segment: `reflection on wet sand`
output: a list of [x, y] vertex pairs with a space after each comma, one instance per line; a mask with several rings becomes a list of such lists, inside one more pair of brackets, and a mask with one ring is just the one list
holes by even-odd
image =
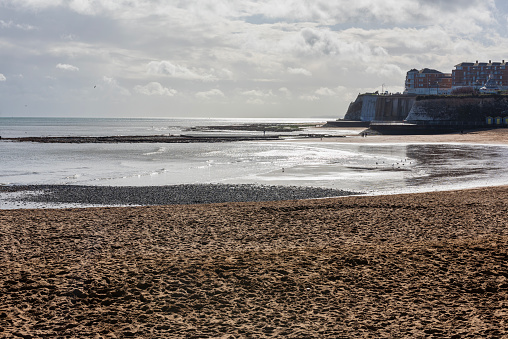
[[505, 147], [474, 145], [425, 144], [406, 145], [406, 153], [408, 158], [413, 159], [412, 174], [406, 178], [406, 185], [413, 186], [451, 184], [455, 181], [462, 181], [474, 179], [489, 178], [493, 178], [497, 176], [506, 175], [502, 166], [502, 161], [508, 153]]

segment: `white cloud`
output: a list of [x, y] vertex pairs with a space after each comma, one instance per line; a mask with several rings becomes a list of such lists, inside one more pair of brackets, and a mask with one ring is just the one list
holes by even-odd
[[193, 80], [212, 81], [216, 79], [213, 75], [204, 72], [200, 70], [189, 69], [189, 68], [173, 63], [169, 61], [164, 60], [162, 61], [152, 61], [148, 63], [147, 68], [147, 73], [151, 75], [162, 75], [177, 78], [189, 80]]
[[322, 96], [332, 96], [336, 95], [336, 92], [333, 90], [326, 87], [322, 87], [315, 91], [315, 94]]
[[264, 97], [273, 96], [273, 94], [271, 90], [267, 91], [257, 90], [251, 90], [247, 91], [241, 92], [242, 95], [260, 97]]
[[0, 74], [0, 81], [6, 81], [7, 80], [5, 76], [1, 73]]
[[14, 23], [13, 21], [8, 21], [0, 20], [0, 28], [7, 28], [5, 29], [13, 28], [22, 30], [27, 31], [38, 29], [36, 27], [31, 25], [25, 24]]
[[288, 67], [288, 73], [292, 74], [296, 74], [308, 76], [312, 76], [312, 73], [309, 71], [303, 68], [294, 68]]
[[261, 105], [265, 103], [262, 99], [258, 98], [249, 98], [246, 102], [247, 104], [256, 105]]
[[301, 100], [308, 101], [317, 101], [321, 99], [317, 96], [313, 95], [302, 95], [298, 98]]
[[285, 87], [281, 87], [280, 89], [279, 87], [279, 92], [283, 93], [284, 94], [286, 98], [291, 98], [292, 94], [292, 93], [289, 89]]
[[392, 77], [405, 78], [405, 76], [407, 71], [403, 71], [399, 66], [392, 64], [379, 64], [381, 65], [371, 66], [367, 67], [366, 71], [367, 73], [374, 74], [378, 76], [388, 78], [388, 77]]
[[127, 96], [131, 95], [130, 91], [127, 89], [119, 85], [118, 81], [116, 79], [104, 76], [102, 79], [102, 85], [104, 88], [123, 96]]
[[177, 92], [176, 90], [167, 88], [162, 86], [160, 83], [156, 82], [151, 82], [144, 86], [140, 86], [140, 85], [134, 87], [135, 91], [141, 94], [148, 95], [174, 96]]
[[212, 90], [201, 92], [196, 93], [196, 95], [195, 96], [200, 99], [204, 99], [208, 100], [211, 99], [215, 97], [225, 97], [224, 93], [221, 90], [217, 89], [212, 89]]
[[68, 71], [79, 71], [79, 68], [75, 66], [68, 64], [62, 64], [60, 63], [56, 65], [56, 68]]

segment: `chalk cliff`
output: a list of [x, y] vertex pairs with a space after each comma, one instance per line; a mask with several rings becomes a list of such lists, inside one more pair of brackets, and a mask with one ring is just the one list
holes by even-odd
[[354, 102], [351, 102], [346, 113], [343, 120], [360, 121], [361, 119], [361, 115], [363, 103], [362, 97], [363, 96], [359, 95]]
[[451, 97], [438, 97], [434, 98], [422, 97], [417, 98], [406, 119], [407, 121], [412, 122], [424, 121], [429, 122], [439, 122], [448, 121], [470, 123], [481, 123], [485, 122], [486, 117], [503, 117], [508, 116], [508, 96], [493, 95], [491, 96]]

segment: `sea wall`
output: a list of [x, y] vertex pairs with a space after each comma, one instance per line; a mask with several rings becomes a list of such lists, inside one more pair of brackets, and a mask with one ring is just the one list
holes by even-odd
[[452, 97], [437, 97], [433, 98], [419, 97], [412, 107], [406, 119], [408, 122], [442, 122], [449, 121], [474, 124], [480, 124], [484, 123], [487, 117], [503, 117], [508, 116], [508, 97], [496, 95], [490, 96]]
[[416, 100], [416, 96], [400, 95], [394, 94], [396, 95], [388, 95], [378, 96], [375, 109], [375, 115], [373, 120], [378, 121], [401, 121], [405, 119], [409, 113], [414, 104]]
[[399, 94], [387, 95], [379, 95], [376, 93], [366, 93], [362, 94], [359, 94], [355, 101], [350, 104], [345, 116], [343, 120], [348, 120], [368, 122], [373, 121], [401, 121], [405, 119], [415, 101], [416, 96], [411, 96]]
[[345, 115], [344, 120], [356, 121], [369, 122], [375, 119], [376, 113], [377, 102], [380, 97], [377, 93], [365, 93], [363, 94], [359, 94], [354, 102], [351, 102]]

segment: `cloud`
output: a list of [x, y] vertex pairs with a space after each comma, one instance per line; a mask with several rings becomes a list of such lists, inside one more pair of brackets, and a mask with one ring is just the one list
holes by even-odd
[[294, 68], [288, 67], [288, 73], [292, 74], [296, 74], [308, 76], [312, 76], [312, 73], [309, 71], [303, 68]]
[[1, 73], [0, 74], [0, 81], [6, 81], [7, 80], [5, 76]]
[[[195, 70], [173, 63], [169, 61], [164, 60], [162, 61], [152, 61], [147, 64], [147, 73], [151, 75], [160, 75], [189, 80], [194, 80], [211, 81], [217, 79], [213, 75], [204, 73], [200, 70]], [[228, 76], [231, 74], [226, 72]]]
[[215, 97], [225, 97], [224, 93], [221, 90], [217, 89], [212, 89], [212, 90], [201, 92], [196, 93], [196, 95], [195, 96], [200, 99], [204, 99], [208, 100], [211, 99]]
[[368, 43], [362, 42], [361, 40], [343, 39], [339, 32], [335, 32], [327, 28], [321, 28], [317, 29], [313, 28], [303, 28], [300, 33], [300, 43], [295, 47], [305, 54], [321, 56], [338, 56], [358, 61], [359, 57], [361, 60], [373, 54], [371, 47]]
[[491, 18], [489, 14], [494, 6], [494, 0], [450, 0], [446, 1], [436, 0], [386, 0], [382, 1], [372, 0], [358, 0], [354, 1], [344, 0], [331, 1], [323, 0], [308, 1], [302, 0], [282, 0], [275, 2], [263, 2], [253, 8], [258, 16], [277, 21], [294, 22], [316, 22], [329, 25], [350, 23], [355, 25], [384, 24], [398, 25], [409, 24], [413, 25], [426, 24], [430, 22], [442, 22], [453, 17], [464, 17], [470, 22], [487, 22]]
[[[19, 82], [31, 87], [9, 86], [7, 97], [21, 96], [36, 103], [42, 97], [56, 110], [61, 107], [62, 97], [75, 103], [83, 98], [75, 89], [87, 87], [93, 81], [101, 91], [96, 90], [93, 111], [102, 112], [112, 103], [121, 103], [125, 109], [115, 111], [136, 115], [148, 103], [165, 105], [154, 96], [170, 97], [178, 109], [196, 115], [203, 115], [202, 104], [196, 105], [197, 99], [215, 100], [230, 104], [211, 108], [208, 114], [220, 116], [268, 114], [288, 117], [309, 115], [309, 104], [317, 111], [330, 110], [330, 101], [334, 100], [333, 111], [346, 111], [351, 95], [386, 84], [385, 88], [402, 91], [407, 69], [428, 67], [448, 72], [460, 61], [507, 59], [508, 39], [505, 34], [508, 7], [503, 0], [355, 0], [313, 0], [248, 1], [230, 0], [169, 1], [136, 0], [0, 0], [0, 51], [3, 71], [9, 70], [8, 83]], [[61, 85], [62, 91], [53, 97], [44, 94], [48, 79], [48, 65], [61, 72], [72, 72], [72, 77], [57, 77], [52, 83]], [[266, 105], [260, 108], [239, 109], [240, 103]], [[193, 102], [172, 88], [177, 88], [180, 93], [195, 93]], [[24, 74], [27, 81], [17, 78], [15, 74]], [[167, 110], [161, 108], [159, 115], [167, 114]], [[131, 92], [136, 94], [125, 100]]]
[[398, 77], [400, 78], [405, 77], [407, 71], [403, 71], [399, 66], [392, 64], [381, 64], [383, 65], [378, 65], [375, 67], [369, 66], [366, 70], [367, 73], [374, 74], [378, 76], [387, 78], [388, 77]]
[[330, 89], [325, 87], [322, 87], [317, 90], [314, 92], [318, 95], [323, 96], [332, 96], [336, 95], [336, 92]]
[[56, 68], [67, 71], [79, 71], [79, 68], [75, 66], [68, 64], [62, 64], [60, 63], [56, 65]]
[[266, 102], [259, 98], [249, 98], [246, 102], [247, 104], [256, 105], [261, 105], [265, 103]]
[[313, 95], [303, 95], [299, 96], [300, 101], [301, 100], [308, 101], [317, 101], [321, 99], [317, 96]]
[[260, 97], [264, 97], [273, 96], [273, 94], [271, 90], [267, 91], [257, 90], [251, 90], [247, 91], [241, 92], [242, 95]]
[[292, 97], [292, 93], [289, 89], [285, 87], [282, 87], [278, 89], [278, 91], [284, 94], [286, 98], [290, 98]]
[[36, 27], [31, 25], [25, 24], [14, 23], [13, 21], [8, 21], [0, 20], [0, 28], [8, 29], [13, 28], [22, 30], [27, 31], [29, 31], [37, 29]]
[[108, 77], [104, 76], [102, 79], [102, 85], [104, 88], [123, 96], [127, 96], [131, 95], [131, 94], [129, 90], [119, 85], [117, 81], [113, 78]]
[[156, 82], [151, 82], [144, 86], [140, 86], [140, 85], [134, 87], [135, 91], [141, 94], [148, 95], [172, 96], [174, 96], [177, 92], [176, 90], [167, 88], [162, 86], [160, 83]]
[[364, 25], [427, 25], [431, 22], [447, 22], [458, 18], [471, 25], [492, 22], [496, 5], [494, 0], [386, 0], [382, 1], [374, 0], [338, 0], [334, 1], [324, 0], [237, 1], [217, 0], [188, 1], [175, 4], [171, 2], [145, 0], [125, 1], [106, 0], [102, 1], [68, 0], [26, 0], [21, 2], [14, 0], [6, 0], [2, 2], [9, 6], [40, 10], [51, 8], [64, 8], [83, 15], [96, 16], [109, 16], [124, 19], [154, 19], [171, 20], [196, 27], [195, 22], [203, 23], [205, 27], [209, 27], [208, 23], [215, 22], [219, 27], [222, 22], [243, 20], [251, 24], [262, 25], [280, 23], [299, 23], [312, 22], [321, 25], [337, 25], [350, 24], [355, 26]]

